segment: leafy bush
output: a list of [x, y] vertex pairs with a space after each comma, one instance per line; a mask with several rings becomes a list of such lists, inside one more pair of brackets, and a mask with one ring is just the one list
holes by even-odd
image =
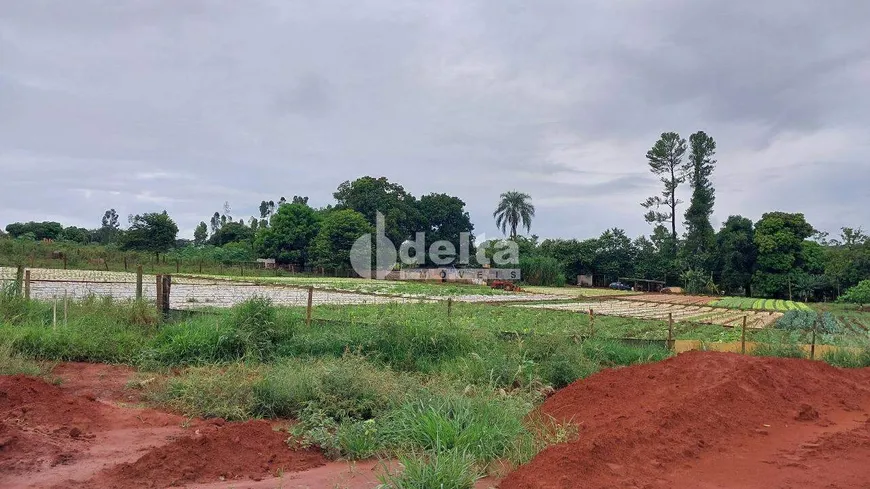
[[547, 256], [536, 256], [526, 257], [524, 256], [520, 258], [520, 270], [523, 282], [530, 285], [539, 286], [561, 286], [565, 285], [566, 281], [562, 265], [557, 259]]
[[261, 359], [269, 358], [274, 354], [277, 344], [285, 333], [279, 326], [277, 320], [277, 313], [270, 298], [255, 296], [233, 307], [229, 320], [240, 340], [245, 346], [246, 354]]
[[862, 281], [856, 285], [850, 288], [842, 295], [838, 298], [838, 302], [844, 303], [865, 304], [870, 304], [870, 279]]

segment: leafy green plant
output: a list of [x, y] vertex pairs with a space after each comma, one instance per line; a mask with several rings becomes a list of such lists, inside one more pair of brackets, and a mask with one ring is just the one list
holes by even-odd
[[863, 304], [870, 304], [870, 279], [860, 282], [846, 291], [845, 293], [838, 298], [838, 302], [844, 303]]
[[384, 488], [389, 489], [470, 489], [474, 486], [475, 481], [484, 475], [475, 464], [474, 457], [467, 452], [457, 449], [451, 450], [439, 450], [421, 453], [413, 453], [400, 457], [401, 469], [393, 471], [388, 470], [379, 476]]
[[255, 296], [233, 307], [231, 315], [229, 319], [230, 323], [245, 346], [246, 353], [256, 358], [267, 358], [273, 355], [278, 341], [282, 336], [282, 332], [277, 322], [277, 313], [270, 298]]

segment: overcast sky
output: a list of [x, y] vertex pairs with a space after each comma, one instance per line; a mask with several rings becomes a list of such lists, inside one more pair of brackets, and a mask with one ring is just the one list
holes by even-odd
[[478, 234], [498, 235], [491, 215], [501, 192], [516, 189], [530, 194], [538, 211], [531, 230], [542, 237], [588, 238], [617, 225], [633, 236], [650, 232], [638, 202], [661, 191], [643, 156], [662, 131], [677, 131], [684, 137], [703, 129], [718, 142], [714, 227], [733, 213], [756, 219], [769, 210], [804, 212], [812, 225], [836, 234], [841, 226], [870, 226], [870, 2], [827, 0], [710, 1], [688, 0], [465, 0], [431, 1], [79, 0], [71, 1], [5, 0], [0, 3], [0, 226], [18, 220], [57, 220], [69, 225], [96, 227], [105, 208], [117, 208], [125, 225], [127, 214], [167, 209], [185, 235], [229, 200], [236, 218], [253, 216], [260, 201], [306, 194], [314, 207], [333, 203], [332, 193], [342, 181], [365, 175], [386, 176], [416, 195], [442, 191], [465, 200]]

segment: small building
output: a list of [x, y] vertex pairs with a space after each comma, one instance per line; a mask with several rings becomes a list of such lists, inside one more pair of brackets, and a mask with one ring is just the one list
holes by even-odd
[[256, 260], [258, 264], [261, 264], [262, 268], [269, 269], [275, 269], [276, 267], [276, 263], [275, 259], [271, 258], [260, 258]]

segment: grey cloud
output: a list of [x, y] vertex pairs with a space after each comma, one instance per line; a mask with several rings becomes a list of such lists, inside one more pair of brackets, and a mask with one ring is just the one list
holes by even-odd
[[532, 231], [542, 236], [586, 237], [616, 225], [635, 235], [648, 231], [638, 202], [658, 191], [658, 182], [648, 171], [643, 155], [662, 131], [708, 131], [719, 143], [716, 216], [743, 213], [756, 219], [764, 211], [785, 207], [806, 213], [817, 227], [870, 226], [870, 200], [859, 183], [869, 164], [865, 130], [870, 122], [868, 4], [860, 1], [717, 2], [710, 0], [505, 2], [501, 0], [422, 2], [172, 1], [131, 2], [10, 0], [0, 3], [0, 224], [58, 215], [71, 224], [95, 226], [104, 208], [114, 207], [124, 214], [167, 208], [187, 234], [229, 199], [238, 217], [255, 214], [258, 201], [296, 194], [309, 195], [314, 205], [326, 205], [339, 182], [368, 174], [397, 180], [416, 196], [435, 191], [455, 194], [467, 202], [478, 232], [497, 234], [490, 216], [499, 193], [516, 187], [542, 202]]

